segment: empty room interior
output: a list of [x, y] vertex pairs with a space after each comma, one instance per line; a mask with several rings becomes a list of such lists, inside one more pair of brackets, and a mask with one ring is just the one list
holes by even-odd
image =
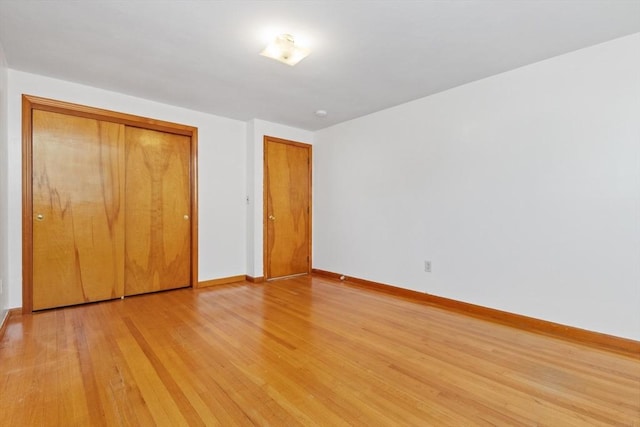
[[640, 0], [451, 0], [258, 1], [134, 0], [0, 0], [0, 426], [244, 426], [477, 426], [640, 426]]

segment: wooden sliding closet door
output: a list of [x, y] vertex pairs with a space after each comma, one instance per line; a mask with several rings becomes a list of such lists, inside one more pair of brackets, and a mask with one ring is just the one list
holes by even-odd
[[46, 111], [34, 110], [32, 120], [33, 286], [33, 309], [41, 309], [109, 299], [121, 296], [124, 292], [124, 181], [121, 172], [124, 168], [124, 125]]
[[23, 94], [22, 195], [22, 242], [23, 312], [118, 298], [124, 296], [175, 288], [193, 286], [197, 278], [197, 128], [190, 126]]
[[125, 295], [130, 295], [189, 286], [191, 281], [190, 200], [190, 162], [191, 138], [186, 136], [127, 126], [125, 133], [126, 159], [126, 208]]

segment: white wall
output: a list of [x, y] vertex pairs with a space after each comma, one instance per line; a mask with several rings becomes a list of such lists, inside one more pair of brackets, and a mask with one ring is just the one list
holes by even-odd
[[199, 281], [245, 274], [246, 263], [245, 206], [246, 176], [246, 123], [185, 109], [77, 84], [13, 70], [9, 70], [8, 113], [8, 252], [9, 308], [22, 306], [21, 294], [21, 97], [23, 93], [179, 123], [198, 127], [199, 272]]
[[[314, 149], [314, 267], [622, 337], [640, 340], [640, 33], [514, 70], [317, 132]], [[432, 260], [433, 273], [424, 273], [424, 260]]]
[[8, 116], [7, 107], [7, 93], [8, 87], [7, 78], [8, 72], [6, 60], [2, 46], [0, 43], [0, 325], [5, 317], [8, 306], [8, 248], [7, 241], [8, 227], [7, 218], [8, 204], [7, 169], [8, 165], [7, 150], [7, 120]]
[[309, 144], [313, 144], [314, 136], [313, 132], [261, 120], [255, 119], [248, 123], [247, 128], [247, 224], [247, 275], [254, 277], [263, 277], [263, 197], [264, 149], [263, 141], [265, 135]]

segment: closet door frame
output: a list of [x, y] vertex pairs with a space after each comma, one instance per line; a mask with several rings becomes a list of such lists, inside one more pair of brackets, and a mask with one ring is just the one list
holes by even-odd
[[169, 122], [123, 113], [76, 104], [24, 94], [22, 98], [22, 313], [27, 314], [33, 312], [33, 207], [32, 198], [33, 174], [32, 155], [33, 151], [32, 140], [32, 116], [34, 110], [40, 110], [116, 123], [131, 126], [187, 136], [191, 138], [190, 157], [190, 209], [191, 223], [190, 234], [191, 243], [190, 264], [191, 268], [190, 277], [191, 288], [197, 287], [198, 277], [198, 225], [197, 170], [197, 135], [198, 131], [196, 127]]

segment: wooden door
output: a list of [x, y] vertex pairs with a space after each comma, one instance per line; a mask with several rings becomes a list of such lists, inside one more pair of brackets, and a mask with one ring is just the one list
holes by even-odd
[[35, 110], [32, 117], [32, 187], [33, 239], [32, 243], [33, 269], [32, 285], [34, 310], [115, 298], [123, 295], [124, 283], [124, 182], [120, 173], [124, 167], [124, 125], [52, 112]]
[[265, 136], [264, 146], [265, 172], [264, 184], [265, 204], [265, 235], [264, 244], [265, 276], [270, 279], [310, 273], [311, 262], [311, 145], [303, 144]]
[[125, 290], [126, 295], [130, 295], [189, 286], [191, 282], [191, 257], [190, 166], [191, 138], [187, 136], [133, 127], [126, 127], [126, 207]]

